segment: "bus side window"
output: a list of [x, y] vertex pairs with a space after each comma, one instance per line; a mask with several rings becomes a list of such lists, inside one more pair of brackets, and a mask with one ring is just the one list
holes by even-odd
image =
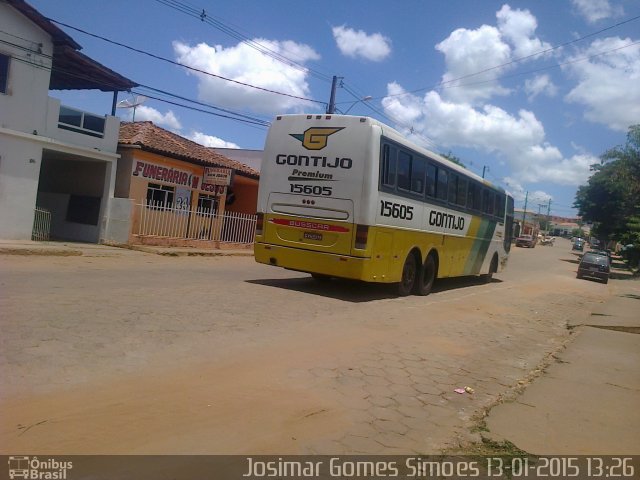
[[396, 171], [396, 167], [395, 148], [392, 149], [388, 143], [383, 146], [382, 161], [382, 184], [391, 187], [395, 187]]
[[471, 210], [475, 210], [477, 208], [475, 204], [475, 198], [477, 186], [473, 181], [469, 181], [468, 191], [467, 204], [467, 208]]
[[437, 173], [437, 182], [436, 195], [439, 200], [447, 201], [448, 176], [446, 170], [442, 168], [438, 168]]
[[449, 176], [449, 182], [448, 199], [449, 203], [455, 204], [457, 199], [458, 180], [459, 180], [458, 176], [454, 174], [450, 173]]
[[426, 195], [430, 197], [434, 197], [435, 195], [436, 171], [436, 167], [432, 164], [428, 162], [426, 169]]
[[421, 158], [415, 158], [414, 156], [411, 166], [411, 192], [418, 194], [423, 194], [424, 192], [426, 164], [425, 160]]
[[504, 217], [505, 211], [505, 196], [502, 194], [498, 193], [495, 197], [495, 202], [494, 215], [495, 215], [501, 219]]
[[493, 215], [494, 207], [494, 192], [489, 190], [490, 189], [484, 189], [483, 196], [483, 201], [484, 213], [489, 215]]
[[477, 211], [482, 212], [483, 210], [482, 201], [482, 197], [483, 189], [481, 185], [476, 183], [476, 189], [474, 193], [474, 206]]
[[465, 206], [467, 201], [467, 185], [468, 183], [466, 179], [460, 178], [458, 179], [457, 198], [456, 204], [461, 206]]
[[411, 173], [411, 161], [412, 157], [407, 153], [403, 151], [399, 151], [398, 157], [397, 180], [398, 178], [397, 184], [399, 189], [410, 190], [411, 185], [411, 181], [410, 177]]

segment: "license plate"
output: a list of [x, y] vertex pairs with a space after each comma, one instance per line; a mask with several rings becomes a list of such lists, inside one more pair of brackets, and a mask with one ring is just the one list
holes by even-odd
[[321, 233], [311, 232], [304, 232], [303, 234], [303, 238], [307, 240], [320, 241], [324, 238], [323, 237]]

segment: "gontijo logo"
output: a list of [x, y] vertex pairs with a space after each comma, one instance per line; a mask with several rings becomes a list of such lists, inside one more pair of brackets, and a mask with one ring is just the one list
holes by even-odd
[[291, 134], [289, 135], [300, 141], [305, 148], [309, 150], [321, 150], [327, 146], [327, 140], [329, 136], [345, 128], [346, 127], [311, 127], [302, 134]]

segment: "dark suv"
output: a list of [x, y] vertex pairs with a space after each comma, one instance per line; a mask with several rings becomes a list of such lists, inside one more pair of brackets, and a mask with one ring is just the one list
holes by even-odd
[[606, 255], [591, 252], [587, 252], [582, 257], [578, 267], [577, 276], [579, 279], [584, 277], [593, 278], [600, 280], [604, 283], [608, 283], [610, 272], [610, 258]]

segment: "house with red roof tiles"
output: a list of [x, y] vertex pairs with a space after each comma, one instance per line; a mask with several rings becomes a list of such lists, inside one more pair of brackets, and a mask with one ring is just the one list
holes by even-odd
[[256, 212], [259, 172], [251, 167], [220, 154], [213, 150], [160, 127], [148, 121], [121, 123], [118, 150], [120, 156], [117, 167], [112, 215], [121, 219], [122, 230], [113, 241], [120, 243], [140, 243], [158, 245], [193, 246], [215, 248], [228, 243], [252, 243], [254, 217]]

